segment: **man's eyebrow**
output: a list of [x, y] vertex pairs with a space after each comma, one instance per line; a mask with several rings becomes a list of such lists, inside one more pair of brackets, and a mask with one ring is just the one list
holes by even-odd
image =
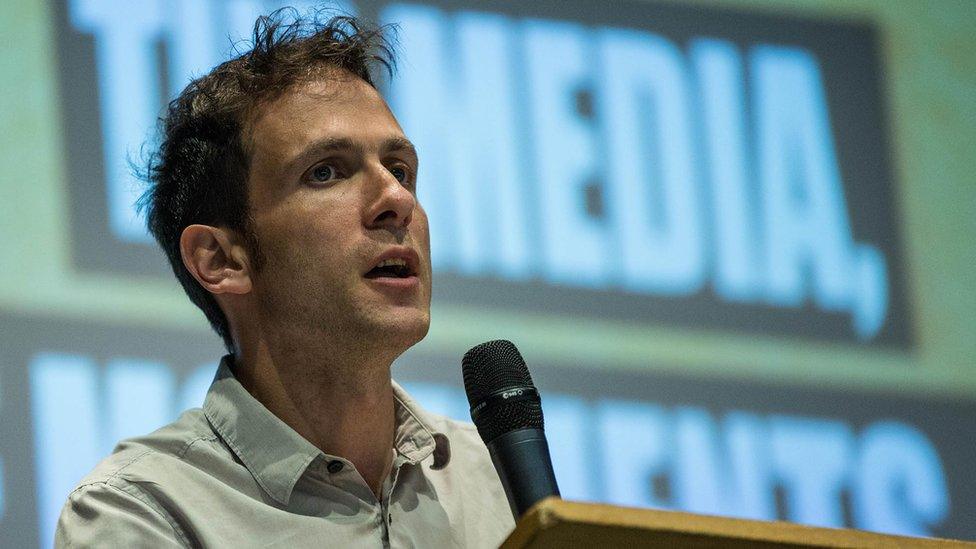
[[385, 140], [380, 149], [381, 154], [387, 154], [393, 152], [402, 152], [408, 154], [415, 162], [418, 157], [416, 149], [412, 142], [408, 138], [398, 136]]
[[[351, 150], [362, 153], [363, 146], [346, 137], [329, 137], [311, 143], [287, 164], [286, 170], [290, 171], [298, 166], [306, 164], [317, 157], [330, 152]], [[395, 152], [405, 153], [416, 163], [417, 155], [415, 146], [405, 137], [398, 136], [385, 139], [380, 147], [380, 154], [387, 154]]]
[[329, 137], [314, 142], [305, 147], [300, 153], [287, 162], [285, 170], [289, 172], [297, 167], [306, 164], [316, 157], [326, 153], [343, 150], [350, 150], [361, 149], [351, 139], [343, 137]]

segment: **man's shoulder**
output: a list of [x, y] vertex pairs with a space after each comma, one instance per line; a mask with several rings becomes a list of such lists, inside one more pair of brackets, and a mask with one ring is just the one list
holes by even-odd
[[107, 484], [118, 488], [122, 488], [133, 483], [146, 482], [154, 482], [171, 470], [174, 464], [186, 461], [191, 455], [191, 449], [198, 449], [201, 445], [206, 446], [208, 450], [216, 450], [215, 443], [218, 437], [211, 428], [201, 409], [197, 408], [185, 411], [177, 420], [146, 435], [120, 441], [111, 454], [98, 463], [93, 470], [78, 483], [76, 489], [97, 484]]
[[56, 546], [187, 546], [192, 545], [166, 504], [184, 487], [193, 475], [206, 470], [206, 464], [216, 462], [222, 447], [200, 408], [186, 411], [174, 422], [147, 435], [120, 441], [112, 453], [96, 465], [94, 469], [80, 481], [68, 496], [59, 518], [55, 542]]

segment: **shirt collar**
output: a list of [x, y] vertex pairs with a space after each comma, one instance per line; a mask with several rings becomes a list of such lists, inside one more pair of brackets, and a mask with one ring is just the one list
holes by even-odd
[[450, 459], [450, 442], [446, 435], [430, 428], [434, 421], [399, 384], [394, 381], [392, 383], [395, 402], [395, 414], [396, 428], [394, 440], [394, 445], [398, 454], [402, 456], [410, 463], [418, 463], [433, 454], [432, 469], [439, 470], [446, 466]]
[[[330, 461], [336, 457], [325, 454], [274, 415], [250, 394], [236, 379], [232, 371], [233, 357], [227, 354], [222, 360], [208, 392], [203, 407], [204, 413], [214, 428], [269, 496], [282, 505], [287, 505], [294, 486], [315, 459], [320, 456]], [[430, 422], [427, 415], [402, 387], [393, 381], [396, 426], [394, 435], [395, 467], [409, 462], [415, 464], [433, 455], [432, 469], [442, 469], [450, 459], [450, 445], [446, 436], [429, 428]]]

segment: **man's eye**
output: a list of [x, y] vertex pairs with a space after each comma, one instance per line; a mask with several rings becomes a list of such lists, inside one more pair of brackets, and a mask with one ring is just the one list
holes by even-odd
[[331, 165], [321, 165], [316, 167], [312, 170], [310, 175], [312, 180], [316, 182], [327, 182], [337, 177], [339, 172]]
[[409, 175], [408, 171], [404, 168], [400, 167], [392, 167], [389, 171], [399, 182], [404, 183], [407, 179]]

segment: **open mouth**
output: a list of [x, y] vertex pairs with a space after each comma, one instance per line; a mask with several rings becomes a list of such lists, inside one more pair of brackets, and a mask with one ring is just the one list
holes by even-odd
[[372, 279], [381, 278], [407, 278], [415, 275], [413, 270], [405, 259], [397, 258], [385, 259], [363, 276]]

